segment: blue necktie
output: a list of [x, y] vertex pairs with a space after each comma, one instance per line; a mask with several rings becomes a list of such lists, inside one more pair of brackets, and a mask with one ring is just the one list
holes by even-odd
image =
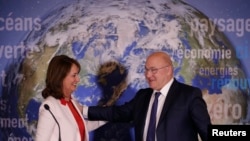
[[152, 106], [150, 118], [149, 124], [148, 128], [147, 137], [146, 141], [155, 141], [155, 137], [156, 121], [156, 117], [158, 102], [158, 97], [159, 97], [161, 93], [160, 92], [156, 92], [155, 94], [155, 98]]

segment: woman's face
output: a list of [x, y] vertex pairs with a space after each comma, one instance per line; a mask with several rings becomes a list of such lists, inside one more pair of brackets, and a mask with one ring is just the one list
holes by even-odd
[[64, 79], [63, 82], [63, 91], [65, 99], [69, 99], [71, 98], [71, 94], [76, 90], [77, 86], [77, 85], [80, 80], [78, 73], [79, 73], [79, 68], [74, 64], [73, 64], [70, 70], [70, 71]]

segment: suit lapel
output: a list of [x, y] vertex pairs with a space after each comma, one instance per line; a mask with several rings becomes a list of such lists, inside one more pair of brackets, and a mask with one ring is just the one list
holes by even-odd
[[[64, 112], [63, 111], [64, 115], [65, 119], [66, 119], [77, 127], [78, 126], [76, 122], [75, 123], [75, 119], [69, 107], [67, 106], [69, 105], [64, 105], [63, 104], [62, 109]], [[76, 106], [74, 102], [72, 102], [74, 106]]]
[[178, 96], [178, 90], [179, 92], [178, 87], [178, 83], [174, 78], [174, 81], [170, 88], [164, 103], [162, 111], [160, 116], [159, 123], [163, 120], [172, 104]]

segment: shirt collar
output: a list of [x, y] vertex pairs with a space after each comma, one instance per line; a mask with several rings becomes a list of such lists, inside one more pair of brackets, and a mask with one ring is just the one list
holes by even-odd
[[[170, 88], [170, 87], [172, 84], [174, 80], [173, 77], [160, 91], [162, 95], [166, 96]], [[154, 93], [156, 92], [155, 90]]]
[[[71, 101], [66, 101], [64, 98], [61, 98], [60, 101], [62, 105], [66, 106], [68, 103], [69, 102]], [[69, 99], [71, 100], [71, 98]]]

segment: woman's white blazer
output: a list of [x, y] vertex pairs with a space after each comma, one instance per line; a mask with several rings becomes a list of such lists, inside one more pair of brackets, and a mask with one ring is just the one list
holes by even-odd
[[[81, 139], [79, 129], [74, 117], [68, 106], [66, 105], [61, 104], [61, 101], [51, 96], [48, 96], [42, 103], [39, 109], [39, 117], [37, 126], [36, 137], [35, 141], [58, 141], [59, 137], [59, 128], [55, 120], [56, 119], [58, 121], [60, 128], [61, 141], [81, 141]], [[107, 122], [101, 121], [88, 121], [86, 120], [81, 116], [84, 123], [85, 127], [85, 137], [84, 141], [88, 141], [89, 140], [89, 136], [88, 132], [93, 130], [101, 126]], [[45, 109], [44, 105], [47, 104], [55, 117], [55, 119], [53, 117], [49, 111]], [[78, 107], [77, 103], [73, 100], [72, 101], [72, 102], [76, 108], [77, 106]], [[78, 108], [77, 108], [78, 114], [83, 115], [82, 114]]]

